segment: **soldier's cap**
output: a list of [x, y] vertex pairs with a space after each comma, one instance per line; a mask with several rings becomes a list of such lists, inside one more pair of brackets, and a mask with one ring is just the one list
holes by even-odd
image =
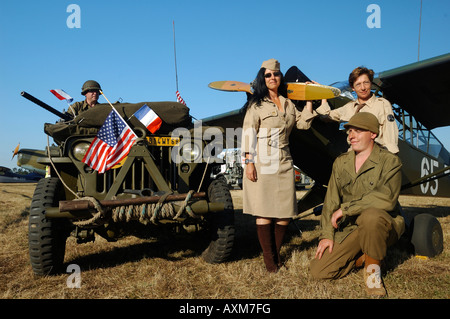
[[371, 113], [365, 112], [358, 112], [350, 118], [349, 122], [344, 125], [345, 129], [348, 130], [350, 126], [351, 127], [355, 127], [361, 129], [367, 130], [378, 135], [379, 133], [379, 123], [377, 117]]
[[100, 84], [96, 81], [92, 80], [89, 80], [85, 82], [82, 87], [82, 91], [81, 94], [84, 95], [90, 90], [101, 90], [101, 88]]
[[280, 69], [280, 62], [279, 64], [278, 60], [272, 58], [272, 59], [267, 60], [262, 63], [261, 68], [265, 68], [270, 70], [279, 71]]

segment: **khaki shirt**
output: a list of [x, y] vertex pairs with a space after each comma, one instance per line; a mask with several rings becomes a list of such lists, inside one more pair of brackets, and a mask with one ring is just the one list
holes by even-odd
[[243, 130], [241, 148], [241, 154], [249, 153], [255, 155], [256, 153], [256, 146], [257, 140], [261, 143], [281, 149], [289, 145], [289, 136], [295, 124], [298, 129], [310, 129], [313, 118], [318, 115], [309, 112], [305, 107], [302, 112], [298, 111], [292, 101], [279, 95], [281, 103], [284, 107], [285, 112], [281, 112], [275, 104], [269, 98], [265, 98], [258, 107], [254, 104], [250, 105], [246, 112], [243, 124]]
[[[366, 103], [362, 105], [360, 112], [368, 112], [374, 114], [377, 118], [380, 124], [380, 131], [375, 141], [395, 154], [399, 152], [398, 145], [398, 129], [392, 109], [392, 106], [389, 101], [381, 97], [376, 97], [373, 93], [372, 96]], [[326, 115], [333, 120], [347, 122], [356, 112], [359, 104], [358, 101], [352, 101], [339, 108], [331, 110], [329, 104], [325, 101], [316, 111], [322, 115]]]
[[[321, 221], [322, 232], [320, 238], [321, 239], [327, 238], [335, 241], [341, 242], [357, 227], [356, 223], [356, 219], [362, 211], [368, 208], [375, 208], [384, 210], [390, 214], [394, 219], [394, 227], [399, 237], [403, 232], [405, 227], [403, 217], [400, 216], [398, 201], [401, 185], [402, 176], [401, 171], [402, 164], [399, 157], [380, 147], [375, 143], [371, 154], [363, 164], [358, 172], [355, 172], [355, 151], [350, 151], [341, 155], [335, 160], [330, 178], [322, 212]], [[343, 214], [338, 231], [331, 225], [331, 216], [338, 208], [342, 209]]]
[[87, 103], [85, 99], [84, 101], [74, 102], [76, 103], [72, 104], [68, 111], [69, 113], [74, 115], [74, 117], [78, 116], [81, 113], [89, 109], [90, 107]]

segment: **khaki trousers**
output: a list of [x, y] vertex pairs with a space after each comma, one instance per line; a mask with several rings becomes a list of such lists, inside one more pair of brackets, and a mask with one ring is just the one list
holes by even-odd
[[363, 211], [356, 220], [357, 228], [344, 239], [341, 243], [335, 242], [331, 254], [328, 248], [324, 251], [321, 259], [312, 259], [310, 267], [311, 273], [314, 278], [321, 279], [336, 279], [344, 277], [354, 268], [356, 260], [364, 253], [376, 260], [383, 260], [386, 255], [387, 247], [395, 243], [399, 237], [393, 226], [393, 218], [386, 211], [374, 208], [370, 208]]

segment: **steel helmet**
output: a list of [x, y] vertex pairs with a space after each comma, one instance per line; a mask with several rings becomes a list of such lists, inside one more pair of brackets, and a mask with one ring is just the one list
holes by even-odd
[[81, 94], [84, 95], [90, 90], [101, 90], [101, 87], [99, 83], [93, 80], [89, 80], [85, 82], [82, 87], [82, 91]]

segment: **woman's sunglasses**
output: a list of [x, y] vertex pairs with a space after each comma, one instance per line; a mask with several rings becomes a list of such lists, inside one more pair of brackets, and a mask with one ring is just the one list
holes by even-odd
[[271, 73], [267, 73], [263, 76], [266, 78], [271, 78], [273, 74], [274, 77], [279, 77], [281, 76], [281, 72], [277, 71], [278, 72]]

